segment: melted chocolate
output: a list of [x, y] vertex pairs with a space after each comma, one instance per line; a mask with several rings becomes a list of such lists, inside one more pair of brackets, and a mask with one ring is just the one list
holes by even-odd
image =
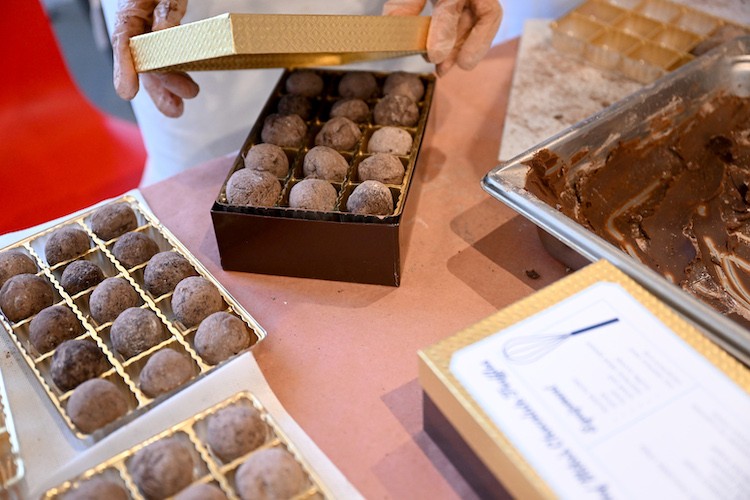
[[750, 100], [722, 94], [701, 108], [697, 114], [656, 139], [647, 138], [620, 142], [604, 159], [584, 168], [567, 164], [551, 151], [542, 150], [527, 164], [530, 168], [525, 187], [540, 198], [722, 312], [750, 327]]

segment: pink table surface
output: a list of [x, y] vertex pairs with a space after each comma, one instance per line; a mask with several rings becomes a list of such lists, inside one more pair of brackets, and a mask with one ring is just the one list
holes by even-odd
[[[422, 428], [421, 389], [417, 377], [417, 351], [455, 333], [565, 275], [565, 269], [541, 248], [534, 225], [481, 190], [480, 180], [496, 163], [518, 44], [516, 40], [493, 48], [479, 66], [469, 73], [456, 69], [439, 80], [401, 229], [407, 237], [402, 263], [402, 284], [399, 288], [222, 271], [209, 210], [231, 165], [232, 158], [220, 158], [141, 190], [156, 216], [266, 329], [269, 336], [253, 350], [264, 375], [288, 412], [351, 481], [368, 498], [433, 498], [470, 497], [474, 494]], [[531, 280], [525, 272], [535, 270], [540, 278]]]

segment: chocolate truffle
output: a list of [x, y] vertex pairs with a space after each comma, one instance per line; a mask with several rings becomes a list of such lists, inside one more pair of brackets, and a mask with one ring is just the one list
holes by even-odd
[[38, 271], [34, 260], [29, 256], [19, 251], [5, 251], [0, 254], [0, 287], [11, 277], [20, 274], [34, 274]]
[[214, 454], [225, 463], [229, 462], [256, 449], [265, 442], [267, 434], [267, 428], [258, 411], [254, 407], [247, 405], [233, 405], [224, 408], [208, 418], [207, 427], [207, 442]]
[[80, 335], [85, 331], [83, 326], [71, 309], [65, 306], [61, 306], [57, 305], [48, 307], [39, 312], [31, 321], [29, 325], [29, 341], [41, 355], [52, 350], [66, 340], [72, 339]]
[[355, 123], [349, 119], [344, 117], [334, 117], [325, 123], [316, 136], [315, 141], [315, 145], [321, 145], [330, 147], [337, 150], [353, 150], [362, 135], [361, 131]]
[[74, 425], [83, 433], [90, 433], [121, 417], [128, 412], [128, 403], [123, 391], [110, 381], [98, 378], [94, 378], [84, 382], [74, 389], [68, 401], [67, 412]]
[[320, 94], [323, 90], [324, 83], [322, 77], [313, 71], [305, 70], [295, 71], [289, 75], [285, 83], [286, 91], [291, 94], [296, 94], [307, 97], [314, 97]]
[[211, 364], [216, 364], [243, 350], [251, 345], [251, 337], [244, 322], [237, 317], [224, 311], [220, 311], [210, 315], [201, 322], [197, 330], [194, 340], [194, 346], [197, 353], [206, 361]]
[[206, 484], [196, 483], [178, 493], [174, 498], [174, 500], [225, 500], [228, 498], [222, 490], [217, 486], [213, 484]]
[[351, 72], [344, 75], [339, 82], [338, 89], [339, 93], [342, 97], [363, 99], [367, 99], [375, 96], [378, 92], [377, 82], [373, 74], [368, 72]]
[[285, 177], [289, 169], [289, 162], [287, 157], [282, 148], [274, 144], [263, 143], [252, 146], [245, 155], [244, 162], [245, 168], [252, 170], [265, 171], [270, 173], [277, 177]]
[[400, 71], [392, 73], [386, 78], [382, 92], [386, 95], [392, 94], [405, 96], [409, 98], [415, 103], [420, 101], [424, 94], [424, 85], [419, 77], [414, 74]]
[[303, 173], [306, 178], [322, 179], [337, 182], [342, 182], [345, 178], [348, 167], [347, 160], [339, 153], [330, 147], [324, 146], [316, 146], [309, 150], [306, 154], [303, 160]]
[[126, 233], [137, 228], [138, 224], [135, 213], [128, 203], [124, 202], [119, 202], [103, 206], [96, 210], [92, 216], [90, 222], [91, 230], [100, 238], [106, 241]]
[[366, 102], [360, 99], [352, 98], [346, 98], [337, 101], [333, 105], [330, 112], [330, 117], [345, 117], [357, 123], [362, 123], [367, 121], [370, 114], [370, 109]]
[[413, 142], [412, 137], [406, 130], [399, 128], [389, 126], [385, 126], [375, 131], [370, 138], [368, 144], [368, 152], [373, 153], [389, 153], [404, 156], [408, 155], [411, 151]]
[[417, 122], [419, 118], [419, 110], [416, 104], [410, 98], [400, 95], [386, 95], [375, 104], [374, 111], [374, 120], [377, 125], [414, 126]]
[[162, 323], [154, 312], [148, 309], [132, 307], [122, 312], [113, 322], [110, 331], [110, 336], [114, 349], [126, 359], [141, 353], [155, 346], [167, 338]]
[[332, 211], [335, 207], [337, 195], [336, 189], [326, 180], [312, 178], [308, 178], [299, 182], [292, 187], [289, 194], [289, 205], [291, 208], [323, 211]]
[[235, 172], [228, 181], [226, 187], [226, 193], [228, 202], [233, 205], [248, 206], [260, 206], [269, 207], [274, 205], [281, 192], [281, 186], [277, 177], [273, 174], [269, 172], [260, 171], [243, 168]]
[[360, 181], [374, 180], [386, 184], [401, 184], [403, 181], [405, 170], [403, 165], [399, 159], [392, 154], [384, 153], [378, 153], [364, 159], [358, 166], [358, 176]]
[[54, 296], [51, 284], [45, 279], [34, 274], [19, 274], [8, 279], [0, 289], [0, 308], [9, 320], [15, 322], [25, 319], [52, 305]]
[[92, 262], [87, 260], [76, 260], [67, 265], [62, 274], [60, 281], [62, 286], [69, 295], [74, 295], [96, 285], [105, 279], [105, 275], [101, 268]]
[[307, 126], [301, 117], [295, 114], [288, 115], [276, 114], [270, 114], [265, 119], [261, 134], [263, 142], [277, 145], [283, 147], [297, 148], [303, 146], [307, 133]]
[[311, 117], [312, 106], [308, 98], [304, 96], [296, 94], [286, 94], [280, 98], [277, 109], [278, 113], [283, 115], [294, 114], [299, 115], [303, 120], [307, 120]]
[[149, 236], [141, 232], [130, 232], [121, 236], [115, 243], [112, 248], [112, 252], [115, 258], [127, 268], [131, 268], [146, 262], [160, 250], [157, 243]]
[[74, 490], [68, 492], [62, 496], [63, 500], [99, 500], [103, 499], [112, 500], [128, 500], [129, 495], [126, 489], [120, 484], [112, 480], [99, 476], [97, 476], [82, 483]]
[[359, 214], [382, 215], [390, 215], [394, 210], [392, 194], [388, 188], [380, 182], [373, 180], [367, 180], [355, 188], [347, 200], [347, 210], [353, 213]]
[[241, 499], [248, 500], [261, 498], [270, 499], [282, 499], [291, 498], [298, 494], [308, 487], [307, 475], [291, 454], [283, 448], [275, 447], [254, 453], [237, 469], [235, 479], [235, 487]]
[[194, 463], [190, 447], [180, 439], [176, 437], [167, 437], [157, 441], [136, 452], [128, 463], [128, 469], [135, 483], [144, 497], [151, 499], [160, 499], [170, 497], [186, 487], [193, 481], [193, 473]]
[[183, 384], [192, 378], [194, 374], [193, 366], [189, 357], [169, 348], [164, 348], [154, 353], [148, 360], [141, 371], [139, 377], [140, 387], [144, 394], [150, 397], [154, 398], [171, 390]]
[[170, 251], [164, 251], [153, 256], [149, 261], [144, 270], [144, 284], [148, 292], [155, 297], [157, 297], [173, 291], [177, 284], [185, 278], [189, 276], [195, 276], [198, 274], [194, 268], [186, 258], [176, 252]]
[[216, 287], [206, 279], [202, 277], [189, 277], [182, 280], [176, 287], [171, 302], [172, 309], [176, 318], [186, 326], [190, 327], [198, 325], [201, 321], [210, 315], [223, 309], [224, 305], [221, 295]]
[[71, 390], [87, 380], [97, 377], [108, 369], [109, 365], [104, 355], [94, 342], [86, 340], [66, 340], [57, 347], [52, 358], [50, 370], [51, 377], [56, 386], [63, 392]]
[[125, 278], [115, 277], [104, 279], [95, 289], [90, 296], [89, 303], [89, 308], [91, 316], [94, 320], [101, 324], [112, 321], [122, 312], [128, 308], [137, 306], [139, 301], [137, 293]]
[[51, 266], [77, 257], [89, 250], [90, 244], [88, 236], [85, 231], [77, 227], [71, 226], [67, 226], [54, 231], [50, 236], [45, 245], [45, 256], [48, 263]]

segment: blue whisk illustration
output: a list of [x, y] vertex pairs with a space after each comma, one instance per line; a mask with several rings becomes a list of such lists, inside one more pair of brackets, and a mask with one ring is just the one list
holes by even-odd
[[534, 335], [519, 337], [510, 340], [503, 346], [503, 353], [506, 358], [513, 363], [522, 364], [531, 363], [536, 361], [551, 352], [564, 342], [573, 336], [589, 331], [617, 322], [619, 318], [615, 318], [585, 327], [565, 334], [547, 335]]

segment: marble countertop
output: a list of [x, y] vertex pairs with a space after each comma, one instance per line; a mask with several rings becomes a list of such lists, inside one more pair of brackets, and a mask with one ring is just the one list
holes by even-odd
[[[526, 23], [520, 44], [509, 100], [498, 159], [502, 162], [507, 161], [576, 123], [594, 114], [643, 87], [642, 84], [617, 73], [600, 69], [553, 48], [551, 41], [550, 20], [531, 20]], [[750, 0], [714, 0], [710, 4], [697, 0], [682, 0], [677, 2], [738, 24], [750, 25]]]

